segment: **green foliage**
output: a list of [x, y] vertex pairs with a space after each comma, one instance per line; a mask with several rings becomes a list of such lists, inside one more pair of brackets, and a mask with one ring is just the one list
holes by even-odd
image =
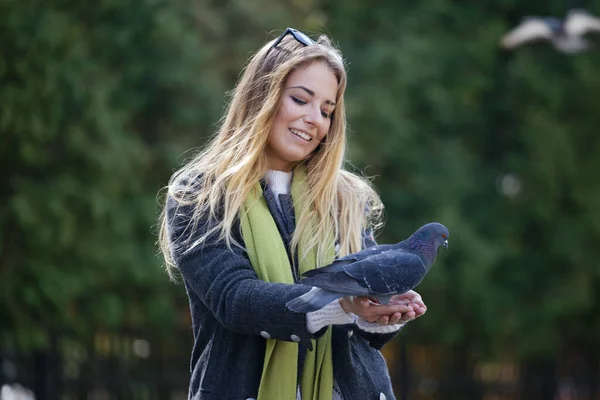
[[226, 99], [250, 51], [262, 44], [267, 36], [262, 26], [279, 27], [275, 20], [305, 21], [319, 25], [321, 16], [313, 13], [311, 1], [285, 6], [273, 1], [270, 14], [262, 12], [264, 4], [253, 2], [221, 2], [110, 0], [88, 3], [67, 0], [48, 2], [0, 0], [0, 35], [3, 39], [0, 55], [0, 167], [1, 173], [0, 248], [0, 339], [18, 340], [23, 347], [46, 346], [49, 332], [68, 332], [87, 337], [94, 331], [142, 331], [147, 336], [170, 336], [174, 329], [190, 330], [188, 319], [180, 317], [188, 311], [183, 285], [172, 285], [162, 268], [156, 245], [157, 194], [177, 165], [213, 133]]
[[43, 345], [48, 330], [71, 331], [85, 336], [91, 331], [129, 329], [160, 335], [181, 325], [187, 307], [183, 286], [169, 283], [156, 250], [157, 193], [175, 168], [213, 133], [230, 90], [250, 53], [289, 25], [311, 33], [329, 32], [342, 49], [350, 67], [347, 103], [350, 125], [350, 161], [373, 177], [387, 209], [387, 224], [379, 239], [382, 243], [399, 240], [425, 221], [439, 220], [451, 229], [450, 247], [419, 289], [429, 307], [428, 314], [405, 332], [414, 342], [471, 345], [492, 355], [509, 351], [527, 356], [550, 354], [573, 342], [599, 346], [600, 326], [595, 315], [600, 303], [600, 273], [595, 261], [600, 258], [600, 181], [598, 175], [600, 104], [595, 100], [600, 90], [600, 57], [596, 51], [574, 56], [561, 55], [545, 44], [534, 44], [509, 54], [498, 47], [498, 38], [526, 14], [563, 15], [563, 2], [499, 0], [468, 5], [447, 0], [412, 3], [382, 0], [376, 6], [364, 1], [194, 1], [102, 0], [92, 3], [61, 0], [46, 2], [0, 0], [0, 201], [0, 334], [18, 336], [26, 345]]
[[343, 10], [330, 6], [333, 17], [329, 26], [350, 61], [349, 112], [353, 131], [351, 151], [354, 164], [366, 167], [366, 173], [378, 176], [375, 182], [387, 207], [387, 225], [379, 241], [390, 242], [401, 239], [425, 221], [438, 220], [450, 226], [450, 249], [419, 288], [429, 306], [428, 315], [406, 332], [416, 341], [456, 344], [467, 343], [491, 354], [513, 353], [526, 356], [553, 354], [570, 341], [598, 344], [599, 324], [591, 317], [598, 308], [600, 277], [595, 260], [599, 258], [598, 205], [600, 190], [597, 128], [600, 108], [595, 95], [600, 88], [596, 72], [600, 69], [600, 57], [594, 52], [568, 57], [543, 44], [530, 45], [510, 54], [498, 48], [499, 37], [525, 14], [565, 14], [562, 2], [527, 4], [509, 1], [466, 7], [462, 4], [439, 0], [405, 7], [393, 2], [378, 2], [376, 9], [356, 1]]
[[[97, 329], [168, 328], [174, 324], [175, 292], [161, 270], [151, 229], [156, 217], [156, 193], [168, 172], [173, 154], [181, 152], [181, 146], [165, 144], [168, 132], [197, 128], [202, 122], [201, 115], [191, 118], [178, 112], [182, 97], [197, 103], [203, 95], [201, 86], [183, 84], [194, 80], [202, 62], [191, 50], [200, 46], [191, 29], [193, 21], [180, 9], [136, 1], [122, 2], [105, 1], [93, 5], [68, 2], [2, 4], [2, 46], [0, 81], [3, 88], [0, 124], [3, 183], [1, 215], [0, 310], [4, 327], [10, 327], [24, 345], [42, 345], [47, 331], [72, 331], [84, 334]], [[168, 30], [172, 24], [189, 27], [186, 35]], [[168, 305], [154, 299], [168, 299]]]

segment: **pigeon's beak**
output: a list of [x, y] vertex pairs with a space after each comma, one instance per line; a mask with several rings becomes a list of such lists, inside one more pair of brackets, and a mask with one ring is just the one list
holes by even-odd
[[448, 240], [446, 239], [443, 244], [443, 245], [447, 250], [448, 246]]

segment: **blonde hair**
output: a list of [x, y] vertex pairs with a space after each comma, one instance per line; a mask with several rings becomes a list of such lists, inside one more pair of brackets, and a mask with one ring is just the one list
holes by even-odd
[[[192, 224], [195, 230], [199, 218], [212, 220], [212, 227], [193, 243], [179, 237], [176, 244], [170, 239], [165, 205], [159, 218], [159, 245], [164, 257], [167, 270], [171, 278], [175, 278], [176, 268], [171, 253], [174, 246], [182, 245], [189, 251], [204, 242], [210, 236], [217, 233], [220, 240], [225, 240], [229, 248], [234, 243], [232, 229], [247, 196], [268, 169], [265, 149], [274, 119], [278, 111], [287, 78], [296, 69], [314, 62], [324, 62], [337, 77], [338, 87], [330, 129], [323, 142], [302, 164], [306, 168], [308, 189], [304, 208], [296, 218], [296, 229], [292, 239], [292, 251], [296, 251], [301, 235], [310, 239], [306, 250], [316, 247], [318, 266], [325, 253], [328, 238], [332, 228], [340, 246], [337, 254], [341, 256], [362, 250], [362, 231], [368, 227], [378, 228], [381, 224], [382, 205], [378, 195], [367, 180], [343, 169], [346, 147], [346, 119], [344, 99], [347, 77], [342, 55], [323, 34], [314, 45], [304, 46], [288, 34], [275, 48], [271, 49], [272, 41], [266, 44], [251, 58], [234, 90], [217, 133], [208, 145], [171, 177], [166, 195], [180, 206], [193, 206]], [[186, 230], [186, 234], [191, 234], [193, 230]]]

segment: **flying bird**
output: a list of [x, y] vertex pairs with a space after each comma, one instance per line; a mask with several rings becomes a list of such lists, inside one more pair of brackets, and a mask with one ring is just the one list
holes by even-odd
[[337, 299], [346, 296], [367, 296], [382, 304], [388, 304], [392, 296], [404, 293], [414, 288], [421, 282], [432, 266], [441, 247], [447, 248], [449, 232], [445, 226], [435, 221], [421, 227], [408, 238], [396, 244], [387, 244], [374, 246], [359, 252], [342, 257], [327, 266], [305, 272], [300, 283], [313, 286], [310, 291], [287, 302], [286, 307], [292, 311], [300, 313], [316, 311]]
[[600, 18], [597, 17], [584, 10], [571, 9], [564, 20], [553, 17], [526, 17], [521, 24], [502, 36], [500, 42], [502, 47], [511, 50], [516, 48], [524, 44], [542, 40], [550, 41], [558, 51], [569, 54], [579, 53], [589, 48], [592, 43], [584, 36], [589, 33], [600, 32]]

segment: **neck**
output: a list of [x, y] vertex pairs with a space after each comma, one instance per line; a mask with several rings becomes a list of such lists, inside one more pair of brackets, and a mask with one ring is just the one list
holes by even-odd
[[417, 236], [412, 236], [409, 240], [409, 247], [417, 253], [421, 257], [427, 261], [426, 265], [429, 267], [435, 260], [436, 253], [434, 250], [434, 245], [433, 240], [423, 240]]

